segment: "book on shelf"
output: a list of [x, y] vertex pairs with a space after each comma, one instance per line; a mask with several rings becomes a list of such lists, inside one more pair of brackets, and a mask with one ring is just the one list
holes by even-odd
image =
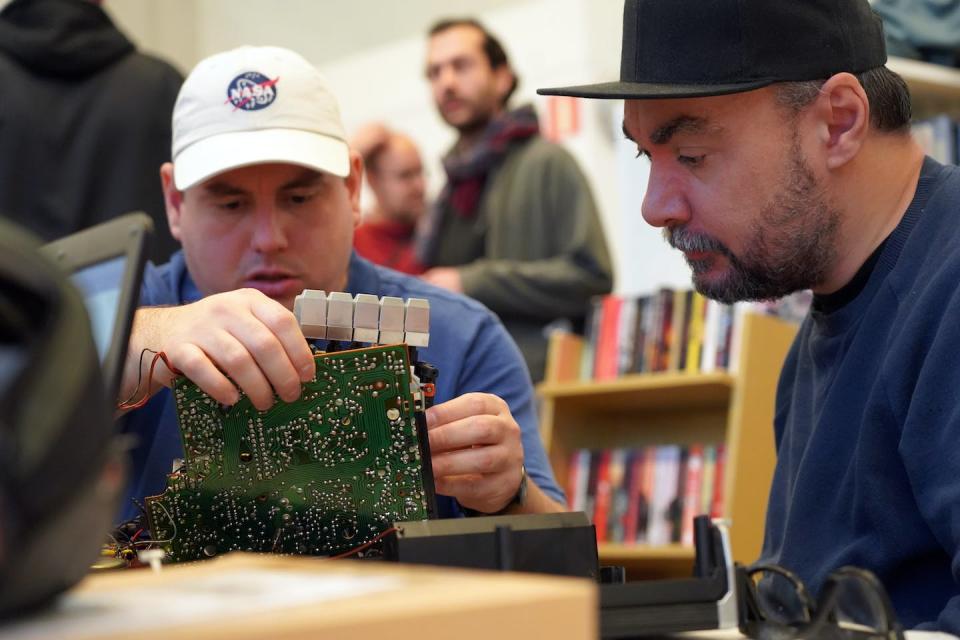
[[689, 333], [688, 327], [690, 310], [690, 300], [693, 294], [692, 290], [679, 290], [673, 291], [673, 300], [672, 304], [673, 312], [671, 322], [673, 332], [668, 341], [669, 356], [668, 361], [668, 370], [676, 372], [685, 370], [685, 363]]
[[701, 497], [704, 479], [702, 471], [703, 467], [704, 447], [700, 444], [695, 444], [690, 446], [687, 452], [686, 466], [687, 466], [681, 506], [682, 510], [680, 524], [680, 543], [686, 546], [692, 546], [694, 541], [693, 528], [693, 518], [702, 512]]
[[710, 515], [714, 518], [722, 517], [724, 510], [724, 493], [723, 489], [725, 480], [726, 466], [726, 448], [721, 444], [716, 447], [714, 454], [714, 469], [712, 481], [712, 491], [710, 505]]
[[[600, 323], [602, 319], [602, 307], [603, 297], [598, 296], [593, 298], [588, 312], [579, 367], [579, 379], [588, 380], [593, 378], [596, 346], [600, 331]], [[549, 379], [562, 380], [556, 378], [552, 371], [553, 367], [548, 361], [548, 367], [545, 378]]]
[[576, 511], [584, 511], [596, 526], [597, 541], [621, 544], [659, 546], [675, 544], [693, 545], [692, 521], [697, 514], [710, 514], [716, 516], [723, 512], [723, 487], [717, 461], [723, 459], [724, 444], [701, 444], [688, 445], [670, 444], [599, 450], [580, 449], [571, 454], [567, 482], [569, 508]]
[[670, 514], [670, 507], [677, 494], [679, 466], [680, 460], [680, 447], [676, 445], [666, 445], [657, 448], [655, 462], [655, 471], [647, 534], [647, 544], [654, 546], [661, 546], [669, 544], [672, 539], [672, 524]]
[[568, 486], [568, 498], [569, 506], [571, 511], [586, 511], [586, 496], [589, 477], [590, 451], [586, 449], [574, 451], [568, 467], [570, 471]]
[[594, 498], [593, 521], [596, 528], [597, 539], [607, 539], [608, 516], [610, 509], [610, 466], [613, 450], [603, 450], [598, 452], [599, 458], [598, 469], [596, 477], [596, 487], [594, 491]]
[[703, 341], [705, 312], [708, 300], [701, 294], [694, 291], [689, 302], [691, 309], [688, 321], [688, 345], [686, 362], [683, 370], [688, 373], [695, 373], [699, 371], [703, 353]]
[[606, 531], [606, 536], [610, 539], [624, 539], [625, 531], [624, 516], [627, 510], [628, 500], [626, 477], [628, 469], [628, 451], [624, 449], [614, 449], [611, 453], [609, 464], [609, 495]]
[[619, 365], [619, 354], [620, 322], [623, 299], [618, 296], [608, 295], [603, 298], [600, 307], [600, 320], [594, 356], [593, 377], [599, 380], [617, 378]]
[[547, 370], [545, 378], [549, 381], [575, 380], [580, 378], [581, 372], [581, 362], [584, 356], [585, 342], [580, 336], [564, 331], [554, 331], [549, 335], [547, 361], [550, 365]]

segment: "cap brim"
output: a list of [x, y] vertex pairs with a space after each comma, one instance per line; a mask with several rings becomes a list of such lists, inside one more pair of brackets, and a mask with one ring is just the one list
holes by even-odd
[[703, 97], [723, 95], [749, 91], [773, 84], [776, 80], [757, 80], [745, 83], [725, 84], [669, 84], [620, 82], [612, 82], [575, 86], [537, 89], [537, 94], [602, 99], [658, 99]]
[[297, 129], [265, 129], [225, 133], [202, 139], [182, 150], [174, 160], [174, 184], [179, 191], [183, 191], [222, 172], [251, 165], [269, 163], [285, 163], [298, 165], [343, 177], [349, 175], [350, 169], [349, 148], [345, 142], [336, 138]]

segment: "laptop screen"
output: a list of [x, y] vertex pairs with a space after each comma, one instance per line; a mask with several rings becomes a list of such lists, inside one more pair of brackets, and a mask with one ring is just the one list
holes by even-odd
[[70, 276], [82, 293], [89, 317], [94, 340], [101, 363], [105, 362], [121, 309], [119, 305], [124, 271], [127, 260], [123, 257], [117, 257], [81, 269]]
[[146, 244], [152, 229], [152, 222], [146, 214], [136, 213], [125, 215], [70, 235], [45, 245], [42, 250], [62, 266], [83, 295], [103, 372], [104, 381], [110, 398], [115, 400], [123, 368], [134, 314], [139, 302], [139, 294], [146, 254]]

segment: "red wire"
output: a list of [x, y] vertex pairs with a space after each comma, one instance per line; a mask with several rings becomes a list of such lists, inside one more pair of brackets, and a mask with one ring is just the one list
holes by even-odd
[[140, 382], [129, 400], [117, 404], [117, 409], [123, 410], [130, 409], [137, 409], [142, 407], [147, 403], [151, 396], [152, 392], [152, 384], [154, 371], [158, 360], [162, 360], [169, 370], [176, 375], [182, 375], [182, 372], [173, 367], [165, 353], [156, 351], [151, 363], [148, 376], [147, 392], [141, 399], [135, 402], [131, 402], [133, 397], [135, 397], [140, 386]]
[[140, 528], [130, 539], [130, 542], [133, 542], [143, 533], [144, 529]]
[[400, 530], [396, 527], [391, 527], [376, 536], [368, 542], [342, 553], [329, 557], [329, 559], [338, 559], [345, 558], [362, 551], [366, 549], [385, 537], [390, 534]]

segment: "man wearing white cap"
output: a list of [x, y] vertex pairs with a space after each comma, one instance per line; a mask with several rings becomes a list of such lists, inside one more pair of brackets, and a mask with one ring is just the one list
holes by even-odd
[[[427, 414], [440, 514], [456, 515], [461, 507], [484, 513], [562, 510], [563, 494], [555, 482], [538, 436], [531, 384], [519, 352], [495, 316], [478, 303], [367, 262], [351, 252], [353, 231], [359, 219], [361, 158], [347, 146], [335, 98], [317, 70], [297, 54], [277, 47], [244, 47], [209, 57], [197, 66], [182, 86], [173, 114], [173, 163], [161, 166], [169, 225], [183, 247], [167, 264], [146, 270], [141, 309], [137, 312], [122, 398], [135, 392], [139, 375], [147, 375], [146, 362], [138, 363], [142, 348], [165, 352], [171, 363], [222, 404], [235, 403], [242, 389], [259, 409], [270, 407], [275, 393], [287, 402], [298, 398], [302, 383], [316, 374], [311, 352], [290, 309], [303, 288], [429, 299], [431, 306], [431, 344], [420, 352], [424, 360], [438, 366], [437, 403]], [[183, 456], [171, 394], [166, 388], [128, 418], [127, 429], [137, 437], [129, 497], [137, 498], [162, 492], [172, 461]], [[171, 373], [159, 364], [151, 382], [154, 388], [170, 383]], [[124, 514], [133, 515], [132, 502]]]

